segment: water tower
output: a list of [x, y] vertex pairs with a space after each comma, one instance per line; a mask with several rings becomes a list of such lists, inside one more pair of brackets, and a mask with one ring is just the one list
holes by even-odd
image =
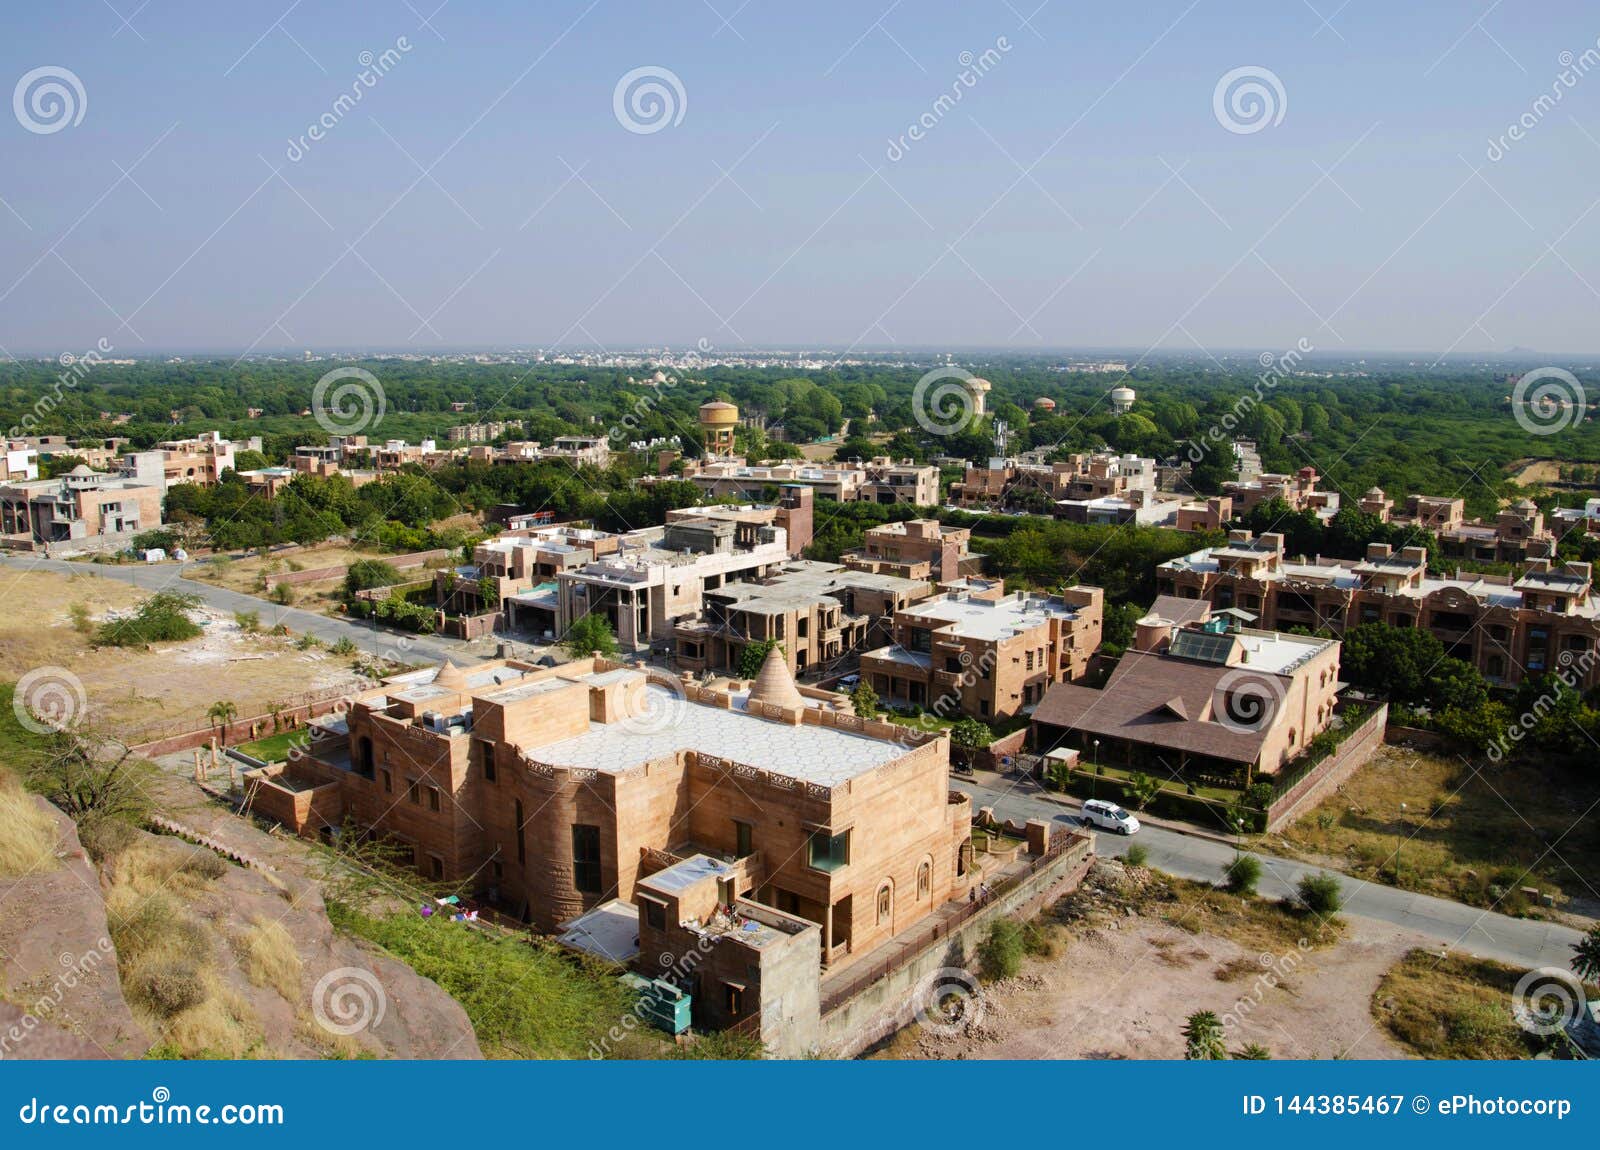
[[713, 400], [701, 405], [698, 411], [705, 449], [709, 455], [722, 456], [733, 454], [735, 431], [739, 419], [738, 408], [730, 402]]

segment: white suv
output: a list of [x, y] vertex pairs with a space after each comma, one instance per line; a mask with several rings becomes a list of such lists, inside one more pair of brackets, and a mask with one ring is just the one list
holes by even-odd
[[1082, 822], [1086, 825], [1090, 825], [1128, 835], [1136, 833], [1140, 828], [1139, 820], [1129, 812], [1109, 801], [1092, 799], [1084, 802], [1082, 808]]

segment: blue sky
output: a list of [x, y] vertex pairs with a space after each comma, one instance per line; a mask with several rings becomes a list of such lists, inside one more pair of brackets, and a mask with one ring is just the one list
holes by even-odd
[[[0, 343], [9, 355], [87, 349], [103, 338], [126, 355], [176, 348], [564, 346], [796, 346], [1278, 348], [1305, 339], [1319, 350], [1600, 351], [1600, 64], [1580, 76], [1600, 34], [1600, 11], [1575, 3], [1150, 3], [783, 3], [694, 0], [676, 4], [401, 2], [220, 4], [175, 0], [84, 0], [10, 16], [0, 55], [4, 91], [41, 66], [70, 69], [85, 93], [82, 120], [43, 133], [0, 111]], [[641, 66], [670, 70], [683, 90], [682, 117], [651, 133], [628, 131], [613, 112], [617, 81]], [[1218, 80], [1240, 67], [1269, 70], [1282, 90], [1281, 115], [1254, 132], [1229, 131], [1213, 110]], [[290, 147], [360, 79], [362, 53], [397, 47], [410, 47], [317, 142]], [[962, 58], [989, 50], [992, 65], [965, 87]], [[1533, 126], [1495, 150], [1489, 144], [1526, 116]], [[926, 115], [923, 139], [890, 145]]]

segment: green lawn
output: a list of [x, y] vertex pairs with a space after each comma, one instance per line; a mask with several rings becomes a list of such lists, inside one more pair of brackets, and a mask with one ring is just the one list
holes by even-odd
[[236, 750], [264, 762], [279, 762], [287, 760], [291, 746], [302, 744], [308, 739], [305, 729], [288, 729], [258, 740], [238, 746]]

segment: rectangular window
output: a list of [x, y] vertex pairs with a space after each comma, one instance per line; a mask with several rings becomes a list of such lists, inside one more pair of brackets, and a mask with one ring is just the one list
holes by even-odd
[[581, 893], [600, 893], [602, 886], [600, 848], [600, 827], [593, 825], [575, 824], [572, 828], [572, 834], [574, 887]]
[[810, 866], [815, 869], [830, 872], [835, 871], [847, 865], [849, 861], [850, 831], [845, 831], [838, 834], [831, 834], [825, 830], [819, 830], [812, 833], [810, 841]]
[[738, 1016], [742, 1011], [742, 1007], [744, 991], [744, 987], [736, 983], [724, 983], [726, 1012], [731, 1016]]
[[386, 794], [392, 793], [392, 773], [387, 769], [382, 770], [383, 789]]
[[436, 812], [441, 809], [441, 798], [439, 788], [430, 786], [428, 789], [429, 805], [430, 810]]
[[478, 745], [480, 750], [483, 776], [486, 781], [492, 783], [496, 781], [495, 744], [481, 740]]
[[519, 864], [526, 864], [526, 844], [524, 824], [524, 814], [522, 801], [518, 798], [514, 803], [514, 811], [517, 852], [517, 860]]
[[753, 852], [753, 824], [738, 820], [734, 820], [736, 835], [736, 857], [741, 859], [750, 856]]
[[431, 877], [437, 880], [443, 879], [445, 869], [443, 859], [436, 855], [429, 855]]
[[640, 900], [644, 903], [646, 923], [651, 929], [664, 930], [666, 925], [666, 909], [664, 904], [648, 898]]
[[408, 779], [408, 798], [411, 803], [419, 805], [421, 801], [420, 786], [416, 779]]

